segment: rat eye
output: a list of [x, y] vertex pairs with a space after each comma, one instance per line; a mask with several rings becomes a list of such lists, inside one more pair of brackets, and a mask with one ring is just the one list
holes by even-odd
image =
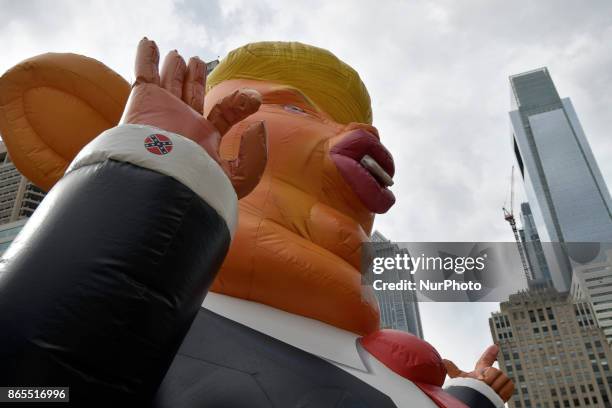
[[289, 112], [293, 113], [302, 114], [307, 114], [305, 110], [294, 105], [284, 105], [284, 109]]

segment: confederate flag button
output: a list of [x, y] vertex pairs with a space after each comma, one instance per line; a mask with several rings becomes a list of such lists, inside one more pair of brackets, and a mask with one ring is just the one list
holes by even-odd
[[173, 148], [173, 144], [171, 140], [167, 136], [160, 134], [152, 134], [154, 135], [147, 136], [144, 140], [144, 147], [151, 153], [158, 155], [165, 155], [171, 152]]

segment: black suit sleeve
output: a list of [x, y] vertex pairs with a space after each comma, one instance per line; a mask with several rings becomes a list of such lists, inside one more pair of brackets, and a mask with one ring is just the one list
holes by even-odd
[[493, 389], [483, 382], [472, 378], [461, 378], [457, 377], [445, 383], [446, 386], [444, 390], [446, 393], [450, 394], [471, 408], [502, 408], [505, 404]]
[[236, 220], [237, 200], [231, 184], [218, 165], [196, 144], [180, 136], [146, 126], [124, 125], [105, 132], [81, 151], [64, 176], [49, 193], [0, 262], [0, 386], [70, 386], [70, 401], [80, 406], [103, 405], [116, 402], [140, 405], [152, 397], [164, 376], [227, 252]]

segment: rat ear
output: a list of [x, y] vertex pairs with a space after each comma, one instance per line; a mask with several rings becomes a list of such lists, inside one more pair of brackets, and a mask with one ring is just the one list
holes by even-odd
[[119, 75], [97, 60], [76, 54], [60, 53], [47, 53], [26, 60], [16, 65], [0, 77], [0, 133], [13, 162], [24, 175], [42, 189], [49, 190], [64, 173], [65, 169], [82, 147], [102, 132], [116, 125], [120, 119], [130, 91], [130, 84]]

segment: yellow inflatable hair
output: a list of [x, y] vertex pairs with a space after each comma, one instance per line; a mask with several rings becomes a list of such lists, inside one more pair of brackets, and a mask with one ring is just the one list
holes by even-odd
[[213, 71], [207, 81], [207, 88], [210, 89], [221, 82], [232, 79], [248, 79], [279, 83], [299, 89], [317, 106], [339, 123], [346, 124], [352, 122], [372, 124], [372, 114], [370, 97], [366, 88], [356, 71], [327, 50], [296, 42], [259, 42], [249, 44], [231, 51]]

